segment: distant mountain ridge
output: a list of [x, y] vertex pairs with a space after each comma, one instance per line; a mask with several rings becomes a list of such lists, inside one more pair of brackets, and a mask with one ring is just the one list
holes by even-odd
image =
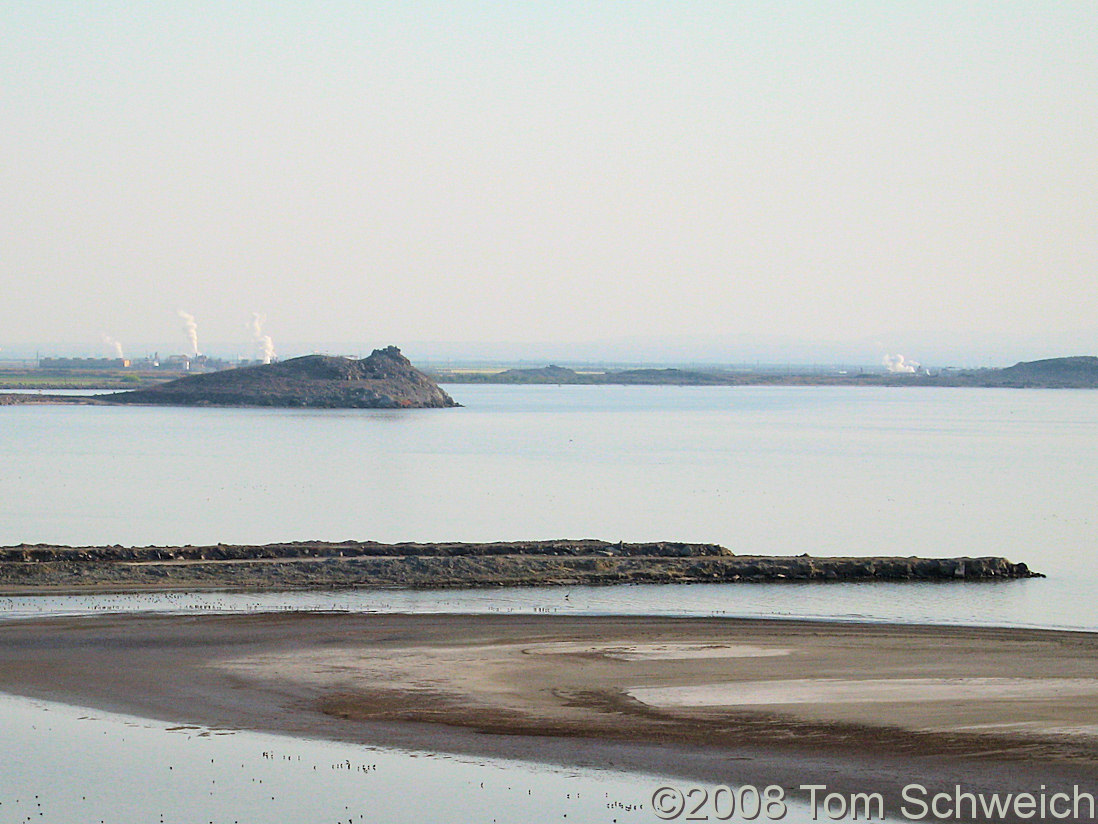
[[189, 376], [154, 387], [104, 396], [107, 403], [203, 406], [253, 406], [339, 408], [445, 408], [459, 405], [430, 378], [415, 368], [396, 346], [374, 350], [368, 358], [358, 359], [325, 355], [309, 355], [275, 363]]

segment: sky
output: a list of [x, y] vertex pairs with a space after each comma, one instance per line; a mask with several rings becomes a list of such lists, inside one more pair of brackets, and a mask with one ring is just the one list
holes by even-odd
[[1098, 3], [1087, 2], [565, 2], [0, 2], [0, 359], [21, 352], [111, 354], [117, 339], [127, 354], [188, 348], [180, 310], [195, 316], [201, 349], [226, 355], [254, 353], [253, 312], [281, 356], [322, 349], [349, 353], [392, 343], [419, 357], [557, 357], [717, 360], [879, 361], [888, 351], [926, 362], [998, 364], [1024, 358], [1098, 353]]

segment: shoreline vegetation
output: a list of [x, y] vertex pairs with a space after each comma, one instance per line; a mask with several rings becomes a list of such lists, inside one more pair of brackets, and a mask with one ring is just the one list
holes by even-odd
[[881, 792], [895, 811], [903, 787], [915, 780], [932, 792], [1006, 793], [1092, 790], [1098, 775], [1098, 634], [1040, 630], [819, 623], [796, 621], [661, 617], [271, 613], [247, 615], [61, 617], [0, 622], [0, 691], [182, 724], [265, 731], [367, 744], [638, 771], [719, 784], [826, 784], [832, 792]]
[[138, 547], [107, 546], [77, 547], [37, 544], [0, 548], [0, 592], [139, 590], [228, 589], [332, 589], [362, 587], [413, 588], [610, 585], [614, 584], [884, 581], [984, 581], [1042, 577], [1026, 565], [998, 557], [960, 558], [767, 556], [739, 555], [720, 545], [673, 542], [629, 543], [586, 539], [483, 543], [400, 543], [311, 541], [257, 545], [158, 546]]

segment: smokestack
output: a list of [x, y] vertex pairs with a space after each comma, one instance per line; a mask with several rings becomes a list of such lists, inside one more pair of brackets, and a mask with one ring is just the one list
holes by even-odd
[[275, 349], [271, 336], [263, 333], [262, 327], [266, 318], [258, 313], [253, 312], [249, 326], [254, 341], [257, 347], [259, 359], [265, 364], [269, 364], [275, 356]]
[[112, 349], [116, 358], [123, 359], [124, 355], [123, 348], [120, 342], [109, 335], [105, 333], [101, 333], [100, 337], [104, 345]]
[[886, 354], [883, 359], [883, 364], [887, 368], [888, 372], [898, 374], [913, 374], [917, 372], [920, 367], [919, 362], [907, 361], [902, 354], [896, 354], [894, 355]]
[[184, 329], [189, 341], [192, 356], [197, 357], [199, 354], [197, 332], [197, 325], [194, 317], [190, 314], [182, 310], [178, 310], [178, 315], [184, 322]]

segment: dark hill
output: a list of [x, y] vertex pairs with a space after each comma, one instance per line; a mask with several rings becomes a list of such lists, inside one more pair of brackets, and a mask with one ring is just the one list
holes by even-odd
[[254, 406], [334, 408], [391, 408], [453, 407], [458, 405], [435, 382], [416, 369], [394, 346], [373, 351], [369, 357], [360, 360], [324, 355], [311, 355], [276, 363], [190, 376], [151, 388], [105, 396], [104, 401], [123, 404]]
[[996, 384], [1010, 386], [1030, 386], [1076, 388], [1091, 388], [1098, 387], [1098, 356], [1077, 356], [1039, 360], [1030, 362], [1022, 362], [996, 372], [994, 377]]
[[534, 384], [539, 383], [568, 384], [584, 382], [579, 374], [571, 369], [550, 364], [552, 365], [540, 368], [509, 369], [492, 376], [493, 382], [508, 383], [521, 383]]

